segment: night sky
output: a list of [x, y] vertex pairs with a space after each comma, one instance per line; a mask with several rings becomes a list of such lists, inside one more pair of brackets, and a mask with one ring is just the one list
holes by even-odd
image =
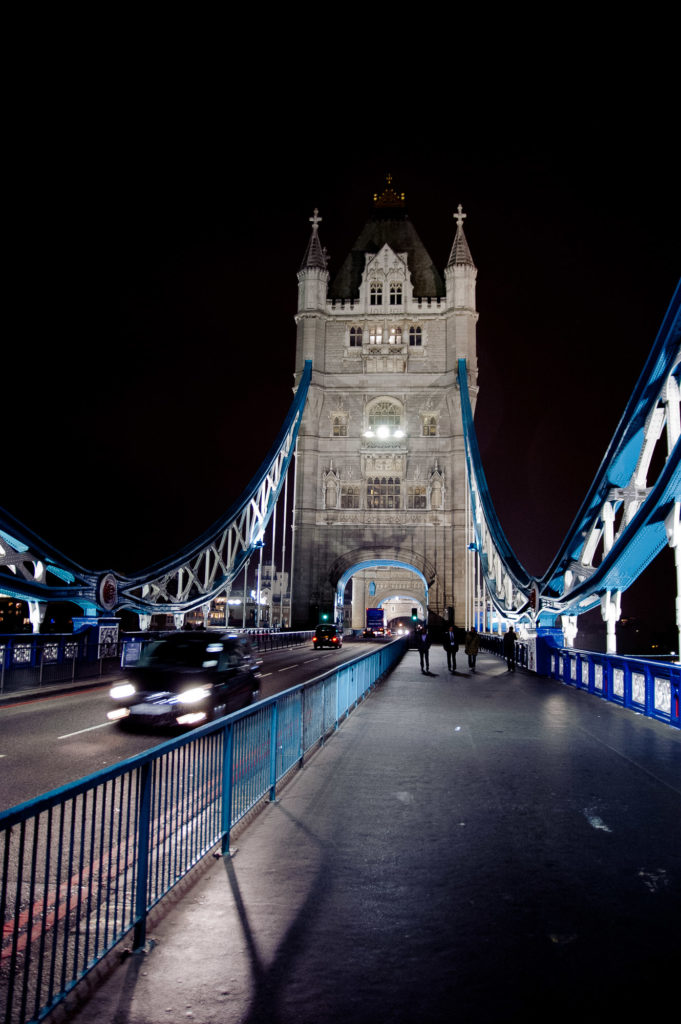
[[[2, 361], [2, 506], [89, 569], [138, 570], [189, 542], [227, 509], [256, 470], [290, 406], [295, 346], [296, 275], [309, 238], [309, 217], [317, 206], [332, 276], [359, 233], [388, 171], [406, 196], [410, 217], [437, 266], [443, 271], [456, 229], [452, 214], [462, 202], [468, 243], [477, 267], [479, 395], [476, 421], [485, 469], [500, 520], [521, 561], [536, 575], [544, 572], [576, 513], [639, 374], [681, 273], [679, 168], [661, 147], [658, 120], [639, 122], [634, 133], [624, 109], [607, 118], [585, 109], [565, 110], [553, 122], [485, 114], [448, 133], [401, 129], [398, 140], [366, 129], [305, 133], [299, 117], [283, 103], [260, 113], [227, 104], [221, 118], [178, 116], [151, 103], [118, 105], [112, 93], [95, 120], [48, 102], [26, 146], [13, 146], [9, 199], [8, 329]], [[657, 576], [672, 578], [672, 562], [666, 552]]]

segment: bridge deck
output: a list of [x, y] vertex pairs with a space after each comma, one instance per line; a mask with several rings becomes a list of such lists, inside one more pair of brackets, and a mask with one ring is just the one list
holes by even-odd
[[156, 944], [149, 954], [125, 960], [73, 1020], [146, 1024], [180, 1020], [296, 1024], [342, 1022], [516, 1021], [540, 1016], [551, 1021], [612, 1019], [613, 1012], [661, 1009], [674, 994], [681, 947], [681, 733], [561, 685], [519, 672], [509, 677], [502, 662], [481, 654], [476, 675], [464, 673], [448, 675], [442, 651], [432, 650], [431, 676], [420, 675], [416, 652], [409, 652], [400, 666], [236, 841], [237, 855], [214, 865], [150, 932]]

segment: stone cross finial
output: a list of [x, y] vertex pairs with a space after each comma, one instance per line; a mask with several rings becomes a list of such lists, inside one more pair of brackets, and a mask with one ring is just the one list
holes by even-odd
[[309, 219], [313, 226], [313, 231], [317, 231], [318, 224], [321, 223], [322, 219], [321, 217], [318, 217], [318, 209], [315, 207], [313, 217], [309, 218]]
[[463, 220], [468, 216], [462, 212], [462, 204], [458, 203], [458, 212], [453, 215], [455, 220], [457, 221], [457, 227], [462, 228], [463, 224]]

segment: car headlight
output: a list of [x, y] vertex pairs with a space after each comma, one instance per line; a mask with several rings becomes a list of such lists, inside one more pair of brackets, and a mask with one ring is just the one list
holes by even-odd
[[198, 703], [208, 697], [210, 693], [210, 689], [205, 687], [197, 687], [178, 694], [178, 702], [185, 704], [193, 704]]
[[129, 698], [136, 693], [136, 688], [132, 683], [127, 682], [114, 686], [110, 691], [110, 697], [117, 700]]

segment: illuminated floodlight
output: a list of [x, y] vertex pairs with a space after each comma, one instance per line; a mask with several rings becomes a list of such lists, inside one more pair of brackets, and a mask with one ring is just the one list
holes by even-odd
[[405, 436], [405, 432], [404, 431], [400, 429], [396, 429], [393, 436], [396, 438], [401, 438]]
[[373, 430], [369, 429], [364, 432], [363, 436], [367, 438], [373, 438], [375, 435]]
[[390, 432], [389, 428], [385, 425], [380, 425], [377, 429], [376, 433], [379, 438], [384, 439], [390, 436]]

